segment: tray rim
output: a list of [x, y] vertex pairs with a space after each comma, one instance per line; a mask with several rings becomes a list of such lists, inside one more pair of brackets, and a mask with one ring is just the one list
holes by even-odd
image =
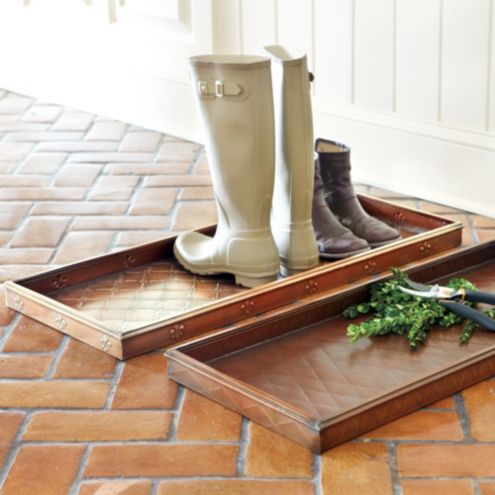
[[[487, 348], [475, 352], [450, 364], [407, 381], [398, 388], [389, 389], [382, 394], [371, 398], [364, 403], [345, 410], [331, 418], [320, 420], [288, 402], [243, 381], [235, 378], [187, 354], [187, 351], [214, 341], [229, 333], [236, 332], [241, 333], [265, 324], [269, 321], [288, 316], [288, 312], [297, 313], [303, 310], [304, 305], [308, 311], [330, 299], [344, 297], [363, 288], [370, 282], [362, 279], [341, 290], [337, 288], [334, 295], [326, 293], [313, 296], [314, 301], [302, 301], [297, 306], [277, 308], [277, 314], [261, 316], [258, 321], [239, 323], [233, 328], [222, 329], [199, 336], [190, 341], [177, 344], [166, 350], [164, 354], [169, 362], [169, 370], [174, 362], [203, 375], [227, 388], [241, 394], [258, 403], [262, 403], [310, 428], [319, 433], [330, 427], [399, 397], [422, 387], [486, 359], [495, 356], [495, 343]], [[407, 274], [448, 262], [456, 258], [464, 257], [471, 253], [495, 248], [495, 239], [449, 253], [442, 258], [413, 263], [402, 268]], [[373, 282], [389, 279], [393, 274], [389, 270], [374, 278]], [[486, 261], [473, 266], [481, 266], [490, 261]], [[170, 378], [180, 383], [170, 372]], [[287, 333], [300, 331], [300, 328]]]
[[[259, 298], [268, 293], [284, 289], [289, 286], [305, 283], [331, 272], [344, 269], [359, 262], [365, 263], [390, 252], [398, 251], [409, 246], [462, 231], [463, 222], [420, 210], [368, 195], [359, 194], [360, 198], [373, 203], [434, 220], [442, 225], [359, 255], [353, 256], [333, 264], [322, 265], [288, 278], [279, 280], [234, 294], [185, 312], [131, 329], [120, 332], [107, 327], [104, 323], [71, 307], [57, 301], [46, 294], [29, 288], [24, 285], [41, 278], [62, 274], [100, 264], [108, 259], [113, 259], [118, 256], [125, 256], [138, 251], [155, 249], [175, 239], [176, 235], [172, 234], [157, 240], [74, 262], [64, 266], [50, 269], [16, 280], [11, 280], [4, 283], [7, 305], [22, 313], [9, 295], [21, 296], [38, 305], [52, 310], [70, 320], [86, 326], [92, 331], [98, 332], [123, 344], [127, 340], [157, 331], [165, 327], [172, 327], [207, 313], [212, 313], [224, 307]], [[209, 225], [195, 230], [202, 232], [212, 232], [216, 225]], [[110, 353], [120, 358], [120, 354]]]

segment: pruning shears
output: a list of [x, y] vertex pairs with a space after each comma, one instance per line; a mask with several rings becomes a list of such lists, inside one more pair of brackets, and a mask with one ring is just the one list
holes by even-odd
[[465, 301], [477, 303], [485, 303], [495, 305], [495, 294], [485, 293], [486, 292], [467, 290], [462, 288], [458, 290], [443, 286], [437, 285], [425, 285], [406, 278], [405, 282], [409, 287], [400, 286], [398, 287], [402, 292], [419, 297], [434, 299], [455, 313], [476, 323], [487, 330], [495, 332], [495, 320], [491, 318], [479, 311], [462, 303]]

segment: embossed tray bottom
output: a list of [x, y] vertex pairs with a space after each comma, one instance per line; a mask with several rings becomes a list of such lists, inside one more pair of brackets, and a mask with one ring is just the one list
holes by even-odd
[[[167, 351], [171, 378], [318, 452], [322, 451], [466, 387], [495, 373], [495, 334], [479, 329], [467, 345], [460, 345], [458, 339], [462, 327], [432, 330], [425, 345], [414, 351], [410, 349], [404, 337], [394, 336], [365, 339], [351, 345], [346, 334], [347, 321], [340, 314], [343, 307], [367, 299], [367, 283], [358, 282], [353, 285], [293, 307], [241, 323]], [[443, 281], [453, 275], [466, 277], [476, 283], [480, 290], [495, 292], [495, 241], [407, 268], [413, 279], [425, 282]]]
[[[402, 239], [364, 255], [329, 263], [295, 276], [248, 290], [235, 284], [233, 277], [225, 275], [207, 277], [194, 275], [181, 268], [173, 257], [174, 236], [114, 253], [86, 260], [6, 284], [7, 303], [10, 307], [121, 359], [132, 356], [201, 334], [252, 315], [265, 312], [335, 286], [388, 268], [391, 264], [399, 265], [450, 249], [460, 244], [462, 224], [454, 221], [367, 196], [360, 196], [360, 200], [368, 212], [399, 228]], [[213, 235], [215, 225], [199, 230]]]

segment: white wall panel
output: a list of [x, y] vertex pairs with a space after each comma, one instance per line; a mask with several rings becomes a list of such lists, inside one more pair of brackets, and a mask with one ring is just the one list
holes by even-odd
[[242, 4], [241, 10], [242, 32], [243, 36], [242, 49], [243, 53], [264, 54], [263, 47], [277, 42], [277, 24], [276, 13], [277, 9], [276, 0], [241, 0]]
[[315, 48], [315, 94], [322, 98], [326, 98], [336, 103], [349, 104], [353, 103], [353, 39], [354, 35], [353, 28], [353, 0], [315, 0], [315, 22], [314, 26]]
[[394, 0], [355, 0], [354, 83], [355, 104], [384, 112], [393, 110], [394, 102]]
[[311, 71], [313, 67], [313, 6], [313, 0], [277, 0], [277, 39], [278, 43], [297, 48], [306, 52], [308, 56], [308, 64]]
[[431, 122], [437, 121], [439, 114], [439, 103], [440, 25], [440, 16], [441, 0], [397, 0], [396, 49], [396, 114]]
[[490, 32], [490, 0], [443, 0], [443, 30], [441, 76], [442, 80], [441, 97], [441, 119], [445, 124], [486, 131], [487, 119], [488, 89], [487, 91]]

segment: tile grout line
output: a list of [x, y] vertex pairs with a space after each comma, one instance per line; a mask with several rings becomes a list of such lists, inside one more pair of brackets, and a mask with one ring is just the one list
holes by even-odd
[[247, 448], [250, 440], [250, 420], [246, 417], [242, 416], [241, 421], [241, 429], [239, 437], [239, 448], [237, 461], [236, 466], [236, 477], [244, 477], [246, 473], [247, 452]]
[[313, 466], [312, 464], [313, 471], [313, 475], [312, 482], [314, 487], [314, 491], [315, 495], [325, 495], [323, 491], [322, 476], [322, 460], [323, 454], [312, 454], [313, 460]]
[[54, 376], [53, 376], [60, 361], [62, 355], [69, 345], [70, 339], [68, 335], [64, 335], [61, 340], [57, 349], [53, 353], [53, 358], [51, 363], [47, 370], [43, 381], [49, 381], [53, 380]]
[[79, 492], [80, 486], [83, 479], [84, 472], [87, 466], [91, 453], [91, 449], [90, 445], [86, 445], [85, 449], [80, 461], [79, 468], [77, 472], [68, 495], [77, 495]]
[[454, 398], [456, 410], [464, 437], [462, 443], [467, 444], [471, 444], [475, 443], [471, 433], [471, 428], [469, 415], [467, 410], [465, 406], [464, 400], [461, 392], [454, 394]]
[[185, 386], [179, 385], [177, 391], [175, 403], [173, 409], [174, 415], [170, 424], [167, 438], [167, 442], [171, 442], [176, 441], [176, 436], [179, 419], [185, 399], [185, 390], [186, 392]]
[[402, 495], [402, 489], [401, 484], [398, 467], [397, 446], [394, 442], [387, 442], [386, 444], [388, 452], [389, 460], [388, 464], [390, 471], [392, 487], [393, 495]]
[[112, 378], [112, 383], [109, 390], [107, 399], [105, 405], [103, 406], [103, 410], [111, 410], [113, 402], [115, 396], [126, 364], [122, 361], [117, 361], [114, 371], [114, 374]]
[[3, 466], [0, 470], [0, 492], [1, 494], [1, 489], [4, 485], [4, 484], [22, 446], [22, 439], [24, 435], [26, 429], [34, 412], [26, 412], [24, 418], [20, 425], [14, 440], [11, 445]]

